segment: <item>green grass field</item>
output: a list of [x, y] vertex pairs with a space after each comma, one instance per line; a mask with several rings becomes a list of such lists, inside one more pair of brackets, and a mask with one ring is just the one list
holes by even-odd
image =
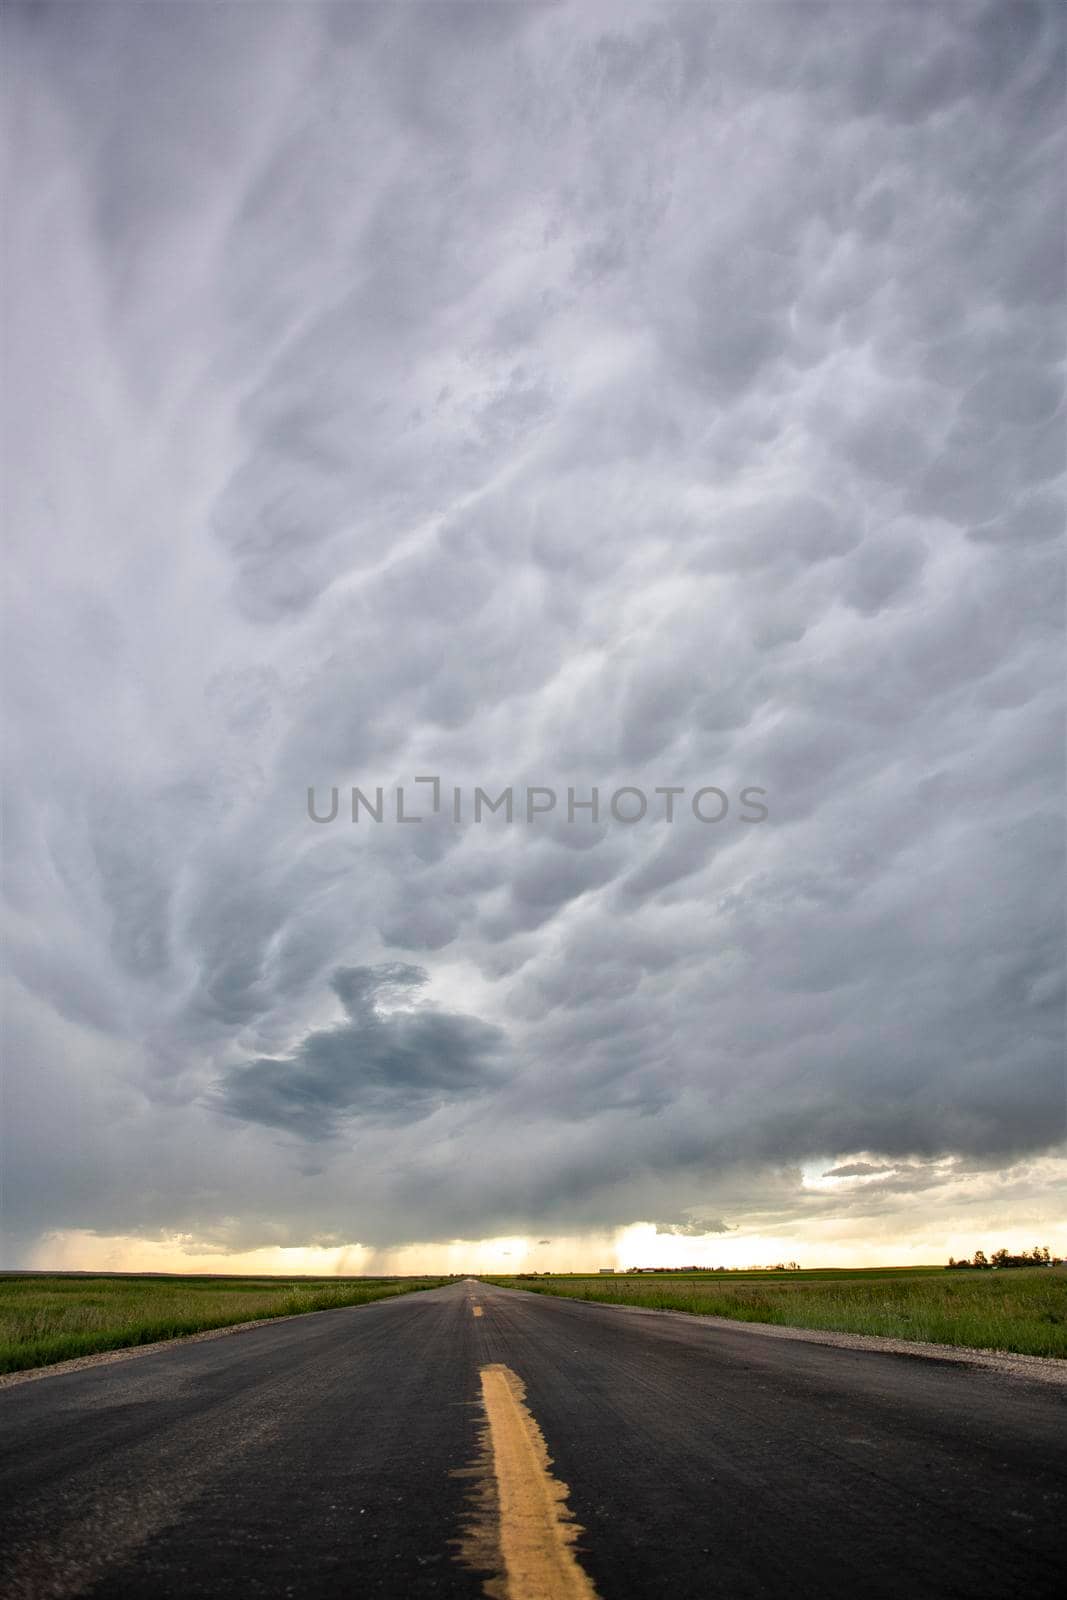
[[143, 1344], [245, 1322], [370, 1302], [435, 1286], [445, 1279], [374, 1280], [95, 1276], [12, 1275], [0, 1276], [0, 1373], [22, 1370], [97, 1352]]
[[589, 1276], [565, 1275], [532, 1279], [492, 1278], [495, 1283], [550, 1295], [719, 1316], [735, 1320], [849, 1332], [1067, 1359], [1067, 1268], [1045, 1268], [992, 1271], [915, 1268], [814, 1272]]

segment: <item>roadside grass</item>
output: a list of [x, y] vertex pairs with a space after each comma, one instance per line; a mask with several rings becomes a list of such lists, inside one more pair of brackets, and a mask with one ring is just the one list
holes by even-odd
[[7, 1275], [0, 1277], [0, 1374], [46, 1365], [84, 1355], [144, 1344], [244, 1322], [362, 1304], [437, 1286], [448, 1279], [311, 1280], [235, 1278]]
[[821, 1273], [811, 1272], [593, 1277], [492, 1278], [495, 1283], [547, 1295], [720, 1316], [734, 1320], [838, 1331], [1067, 1359], [1067, 1270], [1059, 1268], [953, 1271], [933, 1268]]

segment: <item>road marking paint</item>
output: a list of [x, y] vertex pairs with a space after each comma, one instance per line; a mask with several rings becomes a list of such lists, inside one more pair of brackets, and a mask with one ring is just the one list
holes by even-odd
[[481, 1305], [476, 1304], [473, 1308], [473, 1314], [475, 1318], [483, 1317], [483, 1309]]
[[539, 1426], [525, 1404], [525, 1388], [518, 1376], [504, 1364], [492, 1364], [481, 1368], [482, 1396], [488, 1423], [489, 1445], [497, 1493], [498, 1535], [506, 1600], [596, 1600], [596, 1590], [574, 1555], [573, 1546], [582, 1531], [567, 1507], [568, 1486], [550, 1473], [551, 1462]]

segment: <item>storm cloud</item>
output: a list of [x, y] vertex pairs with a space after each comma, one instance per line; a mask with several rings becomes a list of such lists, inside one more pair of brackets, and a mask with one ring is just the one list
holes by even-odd
[[310, 1140], [331, 1136], [347, 1115], [377, 1120], [418, 1120], [443, 1103], [486, 1091], [500, 1075], [494, 1059], [500, 1054], [503, 1031], [472, 1018], [433, 1009], [382, 1011], [382, 1003], [420, 988], [428, 979], [422, 968], [395, 963], [381, 967], [338, 969], [331, 982], [347, 1014], [344, 1023], [307, 1034], [293, 1057], [262, 1059], [230, 1068], [219, 1087], [220, 1104], [227, 1114], [241, 1120], [292, 1130]]
[[[31, 1259], [55, 1230], [189, 1237], [225, 1248], [575, 1233], [645, 1221], [682, 1237], [831, 1218], [913, 1217], [950, 1190], [1029, 1219], [1064, 1140], [1063, 8], [1054, 4], [344, 5], [90, 4], [6, 7], [9, 130], [7, 784], [7, 1199], [10, 1263]], [[453, 822], [447, 803], [416, 824], [308, 820], [307, 787], [391, 791], [429, 773], [463, 789], [763, 788], [767, 821], [589, 817]]]

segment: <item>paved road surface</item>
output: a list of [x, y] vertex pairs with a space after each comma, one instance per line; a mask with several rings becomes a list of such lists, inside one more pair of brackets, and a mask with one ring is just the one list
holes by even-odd
[[[949, 1363], [841, 1349], [467, 1284], [308, 1317], [0, 1390], [0, 1561], [5, 1595], [44, 1597], [348, 1596], [477, 1597], [496, 1574], [496, 1594], [509, 1600], [553, 1600], [555, 1595], [710, 1597], [1041, 1597], [1067, 1591], [1067, 1392]], [[522, 1529], [522, 1494], [501, 1465], [514, 1422], [514, 1472], [551, 1470], [581, 1531], [563, 1535], [576, 1587], [523, 1575], [515, 1541], [504, 1564], [505, 1524]], [[489, 1415], [486, 1370], [509, 1417]], [[564, 1505], [560, 1489], [541, 1500]]]

